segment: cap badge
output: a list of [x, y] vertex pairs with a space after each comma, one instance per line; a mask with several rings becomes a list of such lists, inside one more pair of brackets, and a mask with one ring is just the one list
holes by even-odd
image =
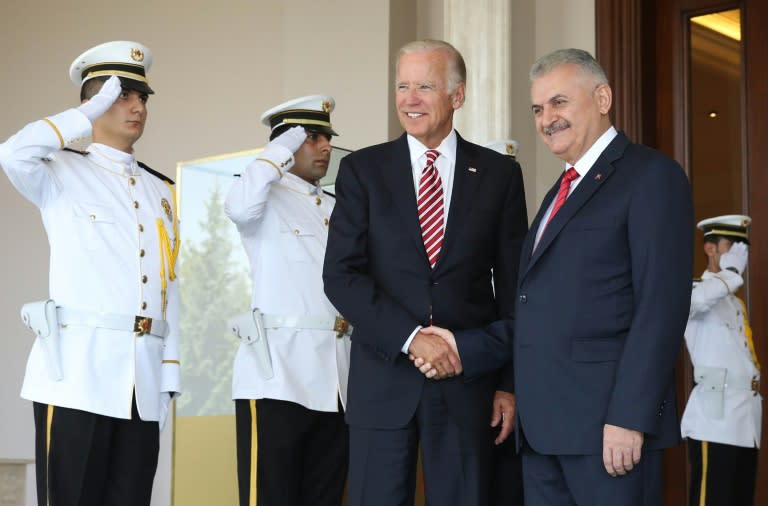
[[144, 55], [143, 51], [139, 48], [132, 48], [131, 51], [131, 57], [134, 61], [138, 62], [142, 62], [144, 59]]
[[322, 103], [322, 108], [323, 112], [328, 113], [330, 113], [331, 107], [331, 105], [329, 101], [328, 100], [324, 100]]
[[169, 221], [172, 221], [172, 212], [171, 207], [167, 199], [163, 198], [162, 197], [161, 204], [161, 205]]

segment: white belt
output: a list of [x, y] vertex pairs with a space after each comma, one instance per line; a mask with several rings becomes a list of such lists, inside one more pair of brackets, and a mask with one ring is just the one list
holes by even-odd
[[333, 317], [315, 316], [302, 316], [284, 315], [266, 314], [262, 313], [261, 316], [264, 327], [273, 329], [282, 328], [292, 328], [335, 331], [340, 336], [346, 334], [350, 328], [349, 324], [345, 319], [340, 316]]
[[706, 390], [719, 391], [724, 389], [735, 390], [746, 390], [759, 393], [760, 379], [758, 375], [752, 376], [734, 374], [723, 368], [700, 367], [695, 369], [694, 374], [694, 381], [698, 384], [702, 385]]
[[72, 325], [132, 332], [137, 336], [148, 334], [163, 338], [168, 335], [169, 327], [166, 321], [138, 315], [127, 315], [93, 312], [61, 307], [57, 307], [57, 316], [59, 324], [63, 326]]
[[732, 374], [729, 372], [726, 377], [725, 386], [726, 389], [737, 390], [750, 390], [756, 393], [759, 393], [760, 378], [757, 375], [753, 376], [738, 375]]

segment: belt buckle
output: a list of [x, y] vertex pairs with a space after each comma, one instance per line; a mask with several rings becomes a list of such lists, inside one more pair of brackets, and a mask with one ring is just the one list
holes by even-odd
[[340, 316], [336, 316], [333, 329], [336, 333], [337, 338], [343, 337], [347, 332], [349, 328], [349, 324], [344, 318]]
[[152, 318], [136, 315], [134, 323], [133, 331], [136, 337], [142, 336], [150, 333], [152, 325]]
[[757, 377], [753, 377], [751, 381], [751, 389], [755, 394], [759, 393], [760, 380]]

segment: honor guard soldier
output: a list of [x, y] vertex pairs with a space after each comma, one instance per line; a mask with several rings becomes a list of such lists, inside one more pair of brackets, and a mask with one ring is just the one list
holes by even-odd
[[231, 187], [225, 203], [225, 212], [237, 226], [250, 263], [253, 285], [252, 310], [231, 319], [230, 325], [241, 341], [234, 363], [233, 395], [236, 405], [237, 459], [240, 506], [298, 506], [307, 504], [337, 506], [341, 504], [348, 462], [348, 435], [343, 413], [346, 397], [350, 343], [348, 326], [324, 294], [321, 275], [331, 212], [336, 199], [321, 190], [318, 182], [328, 171], [331, 153], [331, 137], [336, 135], [329, 118], [335, 104], [332, 97], [316, 95], [290, 100], [265, 112], [260, 119], [271, 129], [270, 141]]
[[[92, 505], [149, 505], [158, 458], [159, 436], [172, 397], [180, 391], [177, 333], [178, 283], [173, 269], [179, 245], [173, 182], [136, 160], [133, 147], [143, 132], [147, 116], [147, 99], [153, 92], [146, 78], [153, 56], [146, 46], [129, 40], [104, 43], [83, 53], [71, 64], [70, 77], [81, 89], [81, 105], [32, 123], [0, 145], [0, 164], [16, 189], [40, 209], [50, 248], [50, 291], [48, 300], [24, 305], [21, 318], [37, 335], [29, 356], [21, 396], [34, 402], [38, 504], [61, 506]], [[90, 136], [93, 142], [82, 152], [68, 148]]]
[[703, 220], [697, 224], [704, 234], [704, 251], [708, 260], [707, 270], [693, 284], [689, 321], [685, 333], [686, 344], [693, 364], [695, 385], [690, 395], [681, 423], [683, 437], [687, 437], [691, 471], [690, 504], [708, 506], [753, 505], [758, 450], [760, 442], [762, 397], [759, 392], [760, 372], [745, 304], [734, 292], [743, 285], [748, 256], [748, 227], [752, 219], [742, 215], [727, 215]]

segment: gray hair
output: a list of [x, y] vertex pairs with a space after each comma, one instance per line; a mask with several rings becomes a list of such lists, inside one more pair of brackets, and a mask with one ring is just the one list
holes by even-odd
[[529, 78], [530, 82], [548, 73], [558, 67], [562, 65], [570, 64], [575, 65], [584, 73], [595, 78], [596, 84], [608, 84], [608, 79], [603, 69], [590, 53], [580, 49], [570, 48], [557, 50], [546, 55], [538, 59], [533, 65], [530, 71]]
[[429, 39], [424, 39], [411, 42], [401, 47], [398, 52], [396, 62], [396, 69], [402, 56], [406, 54], [436, 51], [444, 51], [448, 53], [448, 65], [447, 86], [449, 94], [453, 94], [459, 83], [466, 83], [466, 66], [463, 58], [461, 54], [456, 48], [446, 41]]

